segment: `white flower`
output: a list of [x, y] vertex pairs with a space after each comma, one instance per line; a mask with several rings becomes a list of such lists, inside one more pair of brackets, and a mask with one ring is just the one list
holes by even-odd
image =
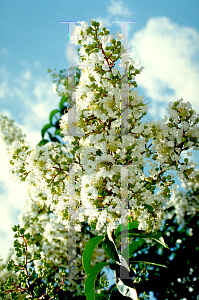
[[75, 230], [79, 232], [81, 232], [81, 228], [80, 224], [75, 224]]
[[118, 73], [119, 72], [117, 68], [116, 67], [112, 69], [112, 72], [115, 77]]

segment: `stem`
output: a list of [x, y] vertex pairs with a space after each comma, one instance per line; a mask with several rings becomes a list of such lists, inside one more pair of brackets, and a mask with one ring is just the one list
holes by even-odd
[[63, 278], [61, 283], [59, 287], [56, 291], [58, 294], [58, 292], [61, 288], [61, 287], [64, 283], [65, 279]]

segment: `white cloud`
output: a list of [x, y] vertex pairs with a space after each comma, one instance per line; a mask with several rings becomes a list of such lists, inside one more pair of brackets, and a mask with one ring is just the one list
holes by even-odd
[[0, 70], [0, 75], [2, 78], [1, 82], [0, 83], [0, 95], [1, 101], [7, 100], [5, 99], [8, 97], [13, 97], [14, 94], [13, 93], [11, 89], [10, 90], [9, 82], [10, 80], [8, 72], [6, 68], [5, 67], [1, 67]]
[[[41, 136], [40, 132], [42, 128], [49, 120], [49, 115], [52, 109], [57, 109], [59, 102], [59, 97], [53, 93], [53, 84], [50, 78], [37, 76], [33, 75], [31, 70], [26, 68], [25, 71], [19, 72], [18, 77], [11, 78], [9, 72], [4, 68], [2, 68], [0, 73], [3, 79], [0, 88], [1, 101], [2, 105], [1, 113], [13, 119], [17, 118], [19, 123], [15, 122], [27, 136], [27, 140], [36, 145], [41, 140]], [[13, 236], [11, 228], [13, 225], [18, 224], [17, 215], [22, 209], [27, 196], [27, 191], [26, 187], [19, 183], [18, 184], [12, 181], [8, 172], [9, 166], [6, 156], [5, 146], [0, 136], [0, 240], [0, 257], [5, 258], [10, 247], [12, 247], [13, 241]], [[14, 109], [12, 110], [13, 103], [17, 103], [17, 105], [20, 109], [21, 115], [17, 116]]]
[[2, 81], [0, 84], [0, 97], [1, 99], [7, 97], [8, 95], [11, 96], [14, 94], [10, 91], [8, 83], [6, 81]]
[[31, 80], [32, 79], [32, 75], [30, 71], [27, 71], [23, 73], [22, 76], [23, 76], [25, 80]]
[[111, 0], [110, 3], [110, 4], [107, 8], [107, 10], [110, 16], [127, 16], [131, 15], [131, 14], [126, 4], [122, 1]]
[[197, 110], [199, 110], [198, 92], [199, 72], [199, 58], [198, 54], [199, 50], [199, 33], [193, 28], [180, 26], [174, 23], [166, 17], [161, 17], [157, 18], [151, 18], [148, 22], [145, 28], [136, 32], [132, 39], [130, 41], [130, 46], [133, 50], [130, 55], [145, 68], [140, 76], [137, 77], [138, 86], [144, 88], [146, 92], [145, 95], [158, 102], [161, 104], [165, 104], [169, 101], [181, 98], [192, 103], [193, 107]]
[[0, 257], [5, 259], [9, 248], [12, 247], [13, 241], [12, 226], [19, 224], [16, 216], [17, 212], [21, 211], [24, 205], [27, 194], [27, 190], [23, 184], [15, 183], [10, 177], [9, 168], [9, 164], [6, 153], [6, 148], [5, 144], [2, 139], [0, 135], [0, 182], [2, 187], [0, 193], [0, 237], [1, 241], [0, 246]]
[[11, 118], [15, 119], [15, 113], [12, 109], [12, 104], [14, 100], [20, 109], [20, 125], [27, 137], [33, 144], [37, 144], [41, 138], [40, 132], [42, 128], [45, 124], [49, 122], [49, 115], [52, 109], [57, 109], [59, 102], [59, 97], [54, 93], [53, 88], [53, 83], [50, 78], [49, 75], [42, 78], [40, 75], [38, 76], [33, 75], [31, 69], [25, 69], [25, 71], [19, 72], [18, 77], [10, 78], [8, 71], [2, 68], [1, 73], [2, 77], [4, 78], [0, 87], [0, 94], [2, 98], [2, 103], [4, 103], [4, 110], [8, 108], [11, 110]]
[[133, 14], [128, 7], [128, 6], [124, 1], [110, 0], [106, 8], [107, 13], [106, 17], [102, 16], [98, 16], [96, 19], [96, 21], [103, 21], [105, 25], [106, 28], [111, 27], [116, 24], [118, 26], [121, 28], [121, 23], [111, 23], [117, 21], [118, 21], [118, 17], [123, 17], [132, 16]]
[[47, 123], [49, 122], [49, 115], [52, 109], [56, 109], [58, 107], [59, 101], [57, 94], [55, 95], [53, 91], [53, 84], [48, 81], [35, 80], [34, 83], [34, 88], [32, 91], [32, 95], [30, 95], [29, 100], [30, 101], [26, 101], [26, 113], [24, 117], [24, 121], [23, 122], [26, 127], [31, 128], [36, 128], [40, 131], [43, 126]]

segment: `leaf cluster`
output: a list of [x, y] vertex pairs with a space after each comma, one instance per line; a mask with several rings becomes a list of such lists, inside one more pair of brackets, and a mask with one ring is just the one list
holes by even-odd
[[[62, 298], [67, 287], [65, 277], [66, 275], [63, 269], [63, 279], [61, 280], [55, 276], [57, 270], [51, 269], [49, 264], [48, 264], [45, 259], [46, 258], [42, 259], [40, 253], [36, 252], [32, 254], [28, 249], [32, 242], [30, 234], [26, 233], [25, 229], [20, 227], [20, 225], [16, 225], [12, 228], [14, 233], [14, 243], [15, 255], [14, 259], [10, 259], [4, 269], [10, 272], [15, 273], [15, 276], [8, 278], [4, 284], [0, 286], [0, 295], [1, 299], [7, 299], [7, 295], [10, 295], [11, 299], [23, 299], [23, 297], [29, 297], [29, 299], [44, 299], [46, 300], [55, 299], [57, 300], [66, 298]], [[35, 268], [35, 262], [40, 261], [39, 266], [37, 271]], [[62, 295], [60, 299], [60, 294]]]
[[[123, 296], [127, 296], [127, 292], [123, 292], [123, 289], [132, 294], [135, 289], [136, 283], [140, 282], [143, 271], [148, 265], [155, 265], [166, 268], [165, 265], [151, 261], [142, 260], [142, 255], [134, 257], [134, 254], [138, 247], [139, 247], [146, 243], [146, 239], [152, 240], [168, 249], [160, 232], [154, 233], [148, 233], [138, 230], [138, 221], [128, 223], [127, 225], [119, 225], [115, 231], [108, 234], [98, 235], [88, 241], [85, 247], [82, 260], [84, 269], [87, 275], [85, 282], [85, 293], [88, 300], [93, 300], [96, 298], [95, 281], [98, 275], [103, 268], [109, 266], [111, 270], [115, 271], [117, 287]], [[102, 262], [97, 264], [91, 268], [92, 254], [96, 247], [100, 245], [100, 243], [110, 260], [109, 262]], [[118, 240], [124, 239], [122, 238], [127, 238], [127, 246], [121, 252], [116, 245]], [[140, 264], [140, 270], [136, 272], [135, 265]], [[109, 299], [114, 289], [109, 293], [107, 293], [106, 298]], [[123, 284], [117, 282], [119, 278]], [[126, 264], [123, 263], [124, 260]], [[102, 294], [104, 295], [104, 290]]]
[[[182, 298], [191, 299], [196, 299], [198, 295], [198, 290], [199, 270], [197, 261], [199, 246], [199, 239], [198, 241], [199, 231], [198, 223], [199, 217], [199, 212], [194, 216], [186, 214], [184, 224], [178, 224], [175, 213], [171, 219], [167, 219], [161, 231], [165, 238], [165, 242], [169, 244], [171, 248], [167, 249], [159, 246], [157, 244], [147, 245], [145, 243], [145, 247], [140, 247], [137, 249], [143, 257], [150, 257], [151, 260], [167, 261], [168, 269], [158, 267], [160, 266], [147, 266], [147, 272], [137, 287], [137, 291], [141, 293], [143, 289], [148, 293], [152, 291], [157, 299], [184, 299]], [[175, 207], [171, 207], [167, 212], [171, 212]], [[147, 251], [147, 255], [143, 253]], [[192, 233], [190, 235], [190, 228]]]

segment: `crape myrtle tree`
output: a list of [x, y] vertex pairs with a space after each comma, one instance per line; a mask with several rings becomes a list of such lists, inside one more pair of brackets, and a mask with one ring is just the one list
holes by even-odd
[[[169, 116], [160, 121], [145, 121], [148, 106], [138, 94], [135, 76], [142, 72], [142, 67], [137, 67], [134, 61], [128, 57], [127, 51], [122, 44], [123, 37], [117, 32], [117, 40], [111, 35], [102, 22], [91, 21], [91, 27], [85, 21], [75, 28], [72, 40], [75, 44], [81, 45], [80, 52], [81, 62], [78, 67], [82, 70], [81, 76], [75, 78], [74, 85], [75, 93], [66, 88], [72, 86], [62, 71], [58, 74], [52, 74], [57, 85], [57, 91], [61, 98], [59, 109], [51, 112], [48, 124], [42, 128], [42, 140], [35, 148], [22, 138], [14, 141], [9, 149], [9, 159], [13, 176], [28, 185], [30, 198], [25, 211], [21, 216], [21, 224], [12, 228], [15, 232], [15, 246], [16, 255], [7, 263], [7, 272], [16, 272], [2, 287], [2, 297], [12, 291], [12, 298], [20, 294], [33, 299], [60, 299], [86, 295], [86, 299], [111, 298], [117, 293], [137, 300], [137, 294], [146, 291], [139, 289], [141, 276], [146, 274], [146, 281], [150, 282], [150, 274], [158, 275], [158, 271], [165, 268], [164, 258], [152, 255], [158, 250], [154, 243], [168, 250], [159, 227], [167, 216], [167, 209], [172, 210], [171, 193], [177, 193], [175, 182], [176, 175], [187, 186], [191, 182], [198, 182], [198, 174], [195, 162], [182, 155], [191, 149], [198, 150], [198, 127], [199, 117], [189, 102], [185, 102], [181, 99], [170, 103], [168, 109]], [[101, 270], [106, 266], [115, 271], [116, 284], [109, 291], [106, 286], [106, 279], [99, 281]], [[116, 68], [116, 62], [121, 59], [124, 75]], [[68, 122], [75, 110], [76, 116], [75, 122]], [[153, 249], [146, 260], [143, 253]], [[121, 120], [124, 113], [127, 117], [126, 123]], [[76, 237], [74, 251], [68, 251], [74, 243]], [[129, 100], [121, 98], [126, 92]], [[82, 274], [86, 274], [83, 286], [82, 282]], [[60, 90], [60, 82], [65, 89]], [[4, 125], [1, 130], [6, 132]], [[51, 249], [51, 242], [55, 248]], [[153, 269], [149, 270], [149, 264]]]

